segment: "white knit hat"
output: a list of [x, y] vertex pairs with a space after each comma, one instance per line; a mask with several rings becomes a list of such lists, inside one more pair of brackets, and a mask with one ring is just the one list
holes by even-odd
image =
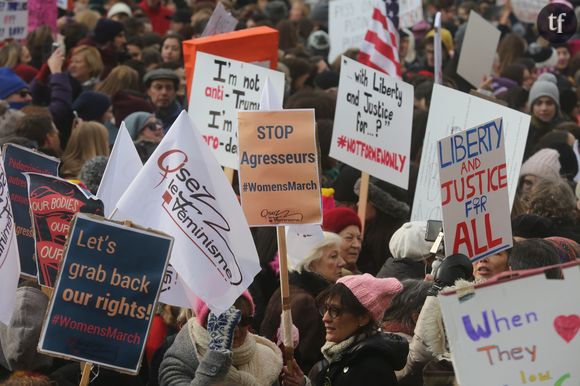
[[527, 160], [523, 164], [520, 171], [520, 176], [532, 175], [548, 179], [556, 179], [560, 177], [560, 173], [561, 165], [559, 159], [559, 154], [557, 150], [546, 148], [544, 148], [535, 153]]
[[430, 253], [431, 243], [425, 240], [427, 225], [427, 221], [413, 221], [404, 224], [393, 234], [389, 243], [389, 248], [394, 259], [399, 259], [406, 258], [421, 261]]
[[114, 4], [109, 10], [107, 14], [107, 18], [111, 18], [113, 16], [121, 13], [125, 13], [126, 14], [130, 17], [132, 16], [132, 12], [130, 7], [126, 4], [122, 2], [121, 2]]

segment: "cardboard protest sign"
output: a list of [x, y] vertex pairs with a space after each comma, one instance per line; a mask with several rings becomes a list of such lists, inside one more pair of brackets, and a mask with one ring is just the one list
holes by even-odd
[[278, 96], [284, 94], [284, 73], [254, 65], [208, 54], [198, 51], [196, 62], [195, 72], [190, 95], [188, 112], [192, 120], [201, 131], [206, 142], [222, 166], [238, 169], [237, 137], [238, 133], [236, 114], [238, 110], [259, 110], [261, 94], [265, 86], [265, 81], [269, 78]]
[[414, 96], [412, 86], [404, 82], [343, 56], [342, 59], [340, 79], [330, 154], [334, 158], [383, 180], [406, 189], [408, 185], [409, 173], [409, 164]]
[[25, 39], [28, 32], [28, 0], [0, 0], [0, 41], [7, 39]]
[[258, 63], [272, 69], [277, 68], [278, 58], [278, 30], [268, 27], [256, 27], [222, 34], [189, 40], [183, 42], [183, 50], [186, 78], [187, 96], [191, 95], [191, 87], [194, 74], [197, 52], [202, 52], [248, 63]]
[[18, 285], [20, 273], [20, 264], [13, 212], [9, 196], [8, 183], [6, 174], [3, 165], [0, 165], [0, 292], [2, 295], [2, 300], [0, 303], [0, 322], [8, 325], [10, 321], [16, 302], [16, 292]]
[[[330, 63], [350, 48], [360, 48], [370, 23], [373, 6], [381, 0], [333, 0], [328, 3], [329, 8], [328, 15], [330, 47], [328, 58]], [[420, 0], [399, 0], [399, 28], [409, 28], [420, 22], [423, 18], [422, 4]]]
[[33, 225], [35, 242], [35, 251], [38, 274], [38, 281], [40, 285], [53, 288], [64, 253], [65, 241], [70, 229], [70, 224], [75, 214], [79, 212], [103, 215], [103, 205], [101, 201], [83, 191], [79, 186], [60, 178], [34, 173], [24, 173], [28, 183], [28, 194]]
[[238, 24], [238, 20], [229, 13], [225, 8], [221, 2], [218, 2], [201, 36], [202, 37], [210, 36], [218, 34], [230, 32], [234, 31], [237, 24]]
[[73, 223], [62, 266], [42, 329], [38, 347], [40, 352], [56, 356], [86, 361], [116, 370], [134, 374], [138, 373], [162, 280], [172, 247], [173, 241], [171, 237], [151, 231], [124, 226], [95, 216], [77, 215]]
[[444, 137], [479, 124], [493, 120], [500, 116], [503, 120], [507, 167], [509, 197], [511, 209], [515, 195], [531, 116], [487, 100], [439, 85], [434, 85], [426, 130], [422, 149], [421, 160], [411, 217], [411, 221], [434, 220], [442, 220], [437, 141]]
[[321, 224], [321, 204], [315, 131], [314, 110], [286, 110], [282, 111], [238, 112], [240, 156], [240, 188], [242, 207], [249, 226], [272, 226], [292, 224]]
[[45, 25], [51, 28], [53, 34], [57, 34], [57, 28], [56, 24], [57, 20], [57, 0], [28, 0], [28, 33], [39, 27]]
[[37, 268], [35, 260], [35, 243], [30, 214], [29, 210], [30, 206], [28, 197], [27, 182], [22, 172], [34, 172], [49, 175], [57, 175], [60, 161], [56, 158], [51, 157], [14, 144], [8, 144], [3, 147], [3, 162], [8, 182], [8, 186], [14, 218], [17, 241], [20, 258], [21, 274], [24, 276], [37, 277]]
[[487, 21], [476, 12], [471, 10], [469, 17], [464, 39], [461, 48], [461, 52], [458, 64], [457, 73], [470, 83], [477, 88], [483, 81], [485, 76], [491, 76], [493, 62], [501, 34], [500, 30]]
[[502, 118], [494, 120], [451, 135], [438, 141], [438, 147], [445, 247], [446, 256], [458, 253], [464, 254], [474, 261], [512, 247], [512, 238], [507, 173]]
[[534, 385], [538, 384], [563, 386], [580, 384], [580, 369], [577, 364], [580, 353], [580, 271], [577, 262], [570, 267], [562, 269], [564, 280], [547, 279], [543, 272], [517, 279], [476, 286], [475, 290], [466, 290], [459, 295], [455, 293], [439, 295], [447, 340], [450, 346], [457, 384], [473, 386], [504, 385]]
[[536, 23], [538, 15], [543, 8], [551, 2], [548, 0], [511, 0], [511, 5], [514, 13], [518, 20], [524, 23]]
[[[186, 112], [183, 110], [142, 169], [118, 202], [113, 219], [124, 219], [168, 233], [175, 237], [175, 244], [171, 262], [184, 284], [208, 305], [210, 309], [219, 314], [227, 310], [252, 282], [260, 267], [255, 245], [237, 198], [229, 181]], [[174, 304], [172, 299], [167, 299], [169, 304]]]

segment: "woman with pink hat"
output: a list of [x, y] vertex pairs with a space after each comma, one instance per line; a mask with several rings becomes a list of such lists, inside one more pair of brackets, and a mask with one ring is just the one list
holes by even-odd
[[306, 378], [295, 361], [283, 370], [282, 385], [287, 386], [316, 386], [331, 385], [335, 386], [350, 385], [380, 386], [398, 385], [394, 371], [404, 368], [408, 353], [408, 343], [401, 336], [380, 332], [378, 327], [394, 296], [402, 290], [402, 285], [397, 279], [391, 278], [378, 279], [369, 274], [345, 276], [339, 280], [319, 297], [320, 310], [326, 330], [326, 342], [321, 350], [325, 359], [315, 365]]

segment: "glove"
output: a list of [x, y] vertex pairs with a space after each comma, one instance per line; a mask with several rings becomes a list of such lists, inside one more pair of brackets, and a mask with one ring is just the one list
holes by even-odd
[[207, 328], [210, 338], [208, 346], [209, 349], [214, 351], [227, 352], [231, 351], [234, 331], [241, 317], [241, 311], [232, 306], [223, 313], [217, 316], [212, 312], [210, 312], [208, 317]]
[[473, 266], [468, 257], [462, 254], [456, 254], [448, 257], [443, 260], [437, 271], [433, 286], [428, 290], [428, 295], [432, 296], [436, 296], [441, 289], [448, 286], [453, 286], [458, 279], [463, 279], [471, 281], [474, 281], [473, 272]]

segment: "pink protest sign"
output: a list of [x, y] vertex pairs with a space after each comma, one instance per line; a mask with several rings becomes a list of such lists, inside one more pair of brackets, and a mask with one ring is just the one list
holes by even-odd
[[28, 0], [28, 33], [43, 25], [46, 25], [50, 27], [53, 33], [57, 33], [56, 23], [57, 21], [57, 0]]

